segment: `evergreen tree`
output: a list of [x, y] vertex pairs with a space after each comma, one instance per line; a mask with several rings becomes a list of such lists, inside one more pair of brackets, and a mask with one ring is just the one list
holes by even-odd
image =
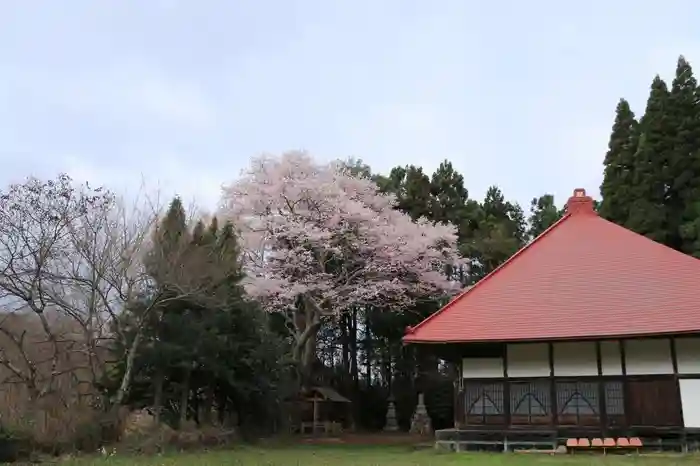
[[[468, 192], [464, 185], [464, 177], [455, 170], [450, 162], [445, 159], [431, 177], [431, 192], [432, 198], [431, 219], [438, 222], [449, 223], [458, 228], [459, 244], [461, 245], [469, 241], [470, 232], [473, 231], [472, 222], [475, 217], [474, 213], [480, 209], [478, 202], [469, 199]], [[461, 282], [466, 283], [469, 278], [469, 271], [464, 268], [455, 271]]]
[[626, 224], [629, 216], [629, 208], [632, 203], [630, 188], [633, 182], [635, 160], [634, 156], [637, 150], [638, 134], [638, 124], [628, 102], [622, 98], [616, 107], [616, 115], [604, 162], [604, 176], [601, 188], [603, 200], [600, 207], [600, 214], [605, 218], [622, 225]]
[[517, 245], [516, 251], [524, 246], [529, 240], [527, 220], [525, 213], [521, 206], [517, 202], [513, 203], [508, 202], [509, 208], [508, 217], [512, 226], [513, 236]]
[[670, 96], [666, 83], [657, 75], [653, 81], [645, 113], [640, 122], [640, 136], [637, 150], [634, 156], [634, 164], [633, 177], [629, 193], [631, 201], [629, 215], [623, 226], [663, 244], [669, 244], [671, 239], [667, 229], [667, 213], [665, 207], [670, 162], [673, 148], [673, 123], [669, 113], [669, 100]]
[[528, 233], [529, 239], [534, 239], [557, 221], [563, 216], [563, 209], [558, 209], [554, 202], [554, 196], [550, 194], [545, 195], [532, 199], [531, 203]]
[[474, 230], [470, 232], [471, 240], [462, 245], [464, 255], [472, 259], [472, 280], [476, 281], [492, 271], [525, 245], [527, 240], [527, 226], [524, 213], [519, 205], [506, 201], [504, 195], [498, 187], [492, 185], [487, 192], [476, 220], [472, 222]]
[[604, 164], [605, 170], [601, 191], [603, 196], [600, 213], [606, 218], [677, 250], [700, 257], [700, 91], [691, 66], [681, 55], [677, 63], [675, 75], [670, 91], [659, 75], [653, 80], [644, 115], [637, 125], [627, 102], [622, 99], [618, 105], [615, 122]]
[[154, 240], [160, 245], [155, 251], [163, 251], [163, 254], [173, 254], [179, 251], [181, 243], [188, 240], [188, 234], [186, 220], [186, 214], [181, 199], [176, 196], [171, 202], [165, 216], [162, 221], [160, 226], [155, 232]]
[[678, 60], [669, 100], [670, 114], [673, 125], [673, 133], [669, 136], [673, 138], [673, 145], [666, 179], [667, 191], [666, 206], [669, 238], [666, 240], [668, 245], [686, 253], [700, 257], [700, 240], [696, 226], [700, 221], [700, 210], [698, 205], [700, 190], [700, 107], [697, 82], [690, 65], [682, 55]]
[[[140, 365], [143, 369], [138, 375], [144, 377], [146, 373], [150, 373], [146, 380], [152, 380], [153, 396], [152, 403], [157, 421], [160, 421], [164, 399], [164, 393], [168, 368], [179, 363], [182, 355], [181, 347], [178, 343], [179, 331], [176, 313], [180, 312], [183, 304], [179, 299], [165, 302], [152, 312], [145, 333], [147, 344], [143, 351], [139, 353]], [[153, 237], [153, 247], [150, 251], [147, 264], [150, 274], [154, 279], [158, 288], [157, 293], [164, 296], [177, 295], [177, 291], [172, 289], [173, 276], [179, 272], [170, 269], [170, 264], [181, 263], [174, 257], [182, 257], [187, 251], [187, 244], [192, 240], [187, 228], [185, 210], [179, 197], [175, 197], [171, 202], [168, 210], [160, 225], [155, 229]]]
[[449, 223], [459, 227], [463, 220], [468, 199], [468, 192], [464, 185], [464, 179], [462, 175], [455, 171], [452, 164], [445, 159], [431, 177], [431, 191], [432, 201], [431, 216], [434, 221]]
[[[241, 281], [243, 277], [235, 228], [228, 221], [221, 229], [215, 217], [207, 226], [200, 220], [189, 233], [185, 220], [184, 210], [179, 199], [174, 199], [153, 236], [154, 247], [149, 256], [149, 269], [159, 287], [158, 293], [169, 294], [169, 274], [158, 266], [158, 260], [174, 254], [184, 254], [195, 267], [177, 273], [206, 273], [206, 267], [224, 267], [228, 275], [209, 291], [212, 300], [191, 300], [185, 296], [165, 302], [153, 313], [144, 331], [144, 343], [137, 355], [132, 387], [127, 402], [133, 406], [152, 406], [159, 420], [181, 427], [185, 421], [193, 419], [204, 425], [213, 420], [214, 408], [222, 416], [233, 413], [241, 422], [255, 424], [272, 419], [275, 402], [273, 392], [284, 375], [281, 340], [269, 330], [267, 317], [256, 305], [245, 298]], [[108, 375], [104, 388], [109, 394], [125, 368], [120, 364], [115, 367], [115, 373]], [[139, 313], [140, 307], [136, 306], [124, 313], [122, 318], [127, 320]], [[122, 355], [125, 349], [121, 343], [114, 351]], [[126, 340], [126, 347], [134, 337], [133, 330]], [[142, 307], [146, 307], [150, 297], [146, 296]]]
[[417, 219], [421, 217], [431, 218], [432, 197], [431, 192], [431, 182], [429, 177], [424, 173], [422, 168], [411, 165], [404, 167], [396, 167], [392, 169], [388, 178], [380, 181], [379, 185], [384, 191], [394, 193], [397, 197], [398, 204], [396, 208], [410, 215], [413, 219]]

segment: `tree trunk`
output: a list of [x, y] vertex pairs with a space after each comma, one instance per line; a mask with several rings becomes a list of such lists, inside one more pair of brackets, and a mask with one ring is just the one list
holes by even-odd
[[359, 378], [358, 359], [357, 324], [357, 309], [353, 308], [351, 319], [350, 339], [351, 345], [351, 376], [353, 381], [354, 393], [354, 398], [356, 401], [359, 391]]
[[127, 354], [125, 369], [119, 388], [113, 400], [113, 406], [117, 408], [122, 405], [130, 387], [135, 358], [143, 335], [143, 327], [139, 327], [133, 341], [132, 342]]
[[219, 389], [215, 394], [215, 398], [217, 421], [218, 425], [225, 425], [226, 417], [229, 409], [231, 409], [231, 403], [227, 398], [225, 393], [223, 389]]
[[391, 349], [390, 342], [386, 339], [384, 339], [384, 349], [382, 352], [382, 375], [385, 384], [389, 393], [391, 393]]
[[372, 368], [373, 360], [372, 358], [374, 353], [373, 348], [373, 344], [371, 326], [371, 314], [367, 308], [365, 311], [365, 351], [367, 363], [367, 371], [366, 375], [367, 379], [367, 385], [369, 388], [372, 384]]
[[156, 373], [154, 377], [154, 398], [153, 405], [155, 421], [156, 424], [159, 425], [161, 421], [162, 408], [163, 404], [164, 373], [163, 368], [159, 365], [156, 369]]
[[347, 393], [350, 391], [350, 357], [349, 334], [349, 319], [347, 314], [342, 314], [339, 320], [341, 331], [342, 357], [342, 387], [344, 392]]
[[351, 399], [353, 402], [351, 407], [353, 422], [356, 423], [361, 419], [360, 412], [360, 405], [359, 401], [360, 395], [359, 370], [358, 363], [358, 347], [357, 314], [357, 309], [353, 308], [352, 314], [350, 316], [350, 335], [351, 357], [351, 369], [352, 391]]
[[321, 315], [315, 304], [305, 300], [304, 304], [298, 307], [294, 312], [295, 334], [295, 344], [293, 350], [293, 358], [297, 365], [297, 371], [300, 387], [301, 389], [308, 387], [311, 381], [316, 354], [316, 350], [317, 334], [321, 326]]
[[213, 411], [214, 401], [215, 395], [213, 390], [210, 386], [206, 388], [203, 401], [201, 405], [200, 416], [200, 421], [201, 425], [207, 426], [212, 425], [213, 417]]
[[184, 371], [184, 373], [181, 391], [180, 405], [180, 413], [178, 426], [181, 430], [184, 427], [187, 420], [188, 406], [189, 399], [190, 393], [190, 386], [191, 376], [193, 368], [193, 364], [188, 364]]
[[313, 384], [314, 368], [314, 363], [316, 360], [317, 338], [317, 334], [313, 333], [306, 341], [303, 353], [303, 361], [302, 366], [304, 369], [303, 373], [305, 382], [308, 386]]

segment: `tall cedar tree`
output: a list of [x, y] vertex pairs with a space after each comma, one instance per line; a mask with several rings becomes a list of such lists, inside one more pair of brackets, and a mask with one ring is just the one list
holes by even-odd
[[[157, 307], [149, 314], [143, 330], [143, 343], [136, 356], [130, 389], [126, 400], [130, 405], [137, 400], [153, 406], [156, 417], [159, 421], [164, 399], [165, 380], [167, 368], [176, 363], [180, 355], [173, 343], [172, 332], [169, 323], [169, 314], [179, 305], [178, 301], [170, 301]], [[182, 253], [184, 244], [188, 242], [190, 237], [186, 225], [186, 214], [179, 198], [175, 198], [169, 206], [168, 210], [153, 234], [154, 246], [147, 257], [146, 265], [148, 272], [154, 280], [158, 288], [155, 293], [167, 295], [168, 270], [163, 269], [169, 264], [178, 263], [173, 257]], [[106, 377], [102, 388], [110, 395], [113, 395], [125, 370], [126, 352], [135, 337], [136, 328], [124, 325], [129, 330], [125, 341], [120, 341], [115, 347], [115, 353], [122, 356], [121, 360]], [[144, 296], [141, 302], [136, 302], [119, 317], [126, 322], [137, 319], [139, 314], [149, 307], [151, 296]]]
[[667, 181], [669, 177], [669, 169], [673, 148], [673, 122], [669, 113], [670, 107], [670, 95], [666, 83], [657, 75], [653, 81], [645, 113], [640, 122], [640, 136], [637, 150], [635, 154], [633, 179], [629, 191], [631, 198], [629, 216], [622, 225], [653, 240], [669, 245], [671, 238], [668, 233], [667, 216], [665, 205], [667, 194]]
[[600, 208], [600, 215], [609, 220], [622, 225], [626, 224], [629, 216], [629, 207], [632, 203], [633, 197], [630, 188], [633, 183], [635, 161], [634, 157], [637, 149], [638, 137], [638, 124], [628, 102], [624, 99], [620, 99], [616, 109], [616, 115], [604, 162], [604, 178], [600, 189], [603, 199]]
[[[156, 420], [160, 421], [164, 398], [165, 381], [168, 368], [179, 360], [182, 355], [181, 347], [178, 343], [178, 330], [174, 324], [173, 313], [178, 313], [182, 307], [182, 303], [177, 299], [161, 306], [151, 316], [149, 327], [151, 343], [143, 353], [154, 367], [154, 374], [152, 378], [153, 388], [153, 404]], [[172, 201], [166, 214], [161, 223], [154, 233], [153, 240], [157, 245], [152, 251], [149, 263], [150, 273], [162, 293], [166, 294], [175, 293], [168, 290], [169, 286], [166, 278], [169, 271], [161, 269], [166, 264], [178, 263], [168, 257], [182, 254], [187, 243], [192, 239], [187, 228], [185, 210], [179, 197], [175, 197]]]
[[666, 182], [668, 191], [666, 203], [668, 214], [669, 245], [688, 254], [700, 257], [700, 241], [698, 228], [700, 220], [700, 106], [698, 97], [698, 85], [690, 65], [683, 56], [679, 56], [670, 96], [670, 114], [674, 126], [673, 139], [673, 147], [670, 157]]

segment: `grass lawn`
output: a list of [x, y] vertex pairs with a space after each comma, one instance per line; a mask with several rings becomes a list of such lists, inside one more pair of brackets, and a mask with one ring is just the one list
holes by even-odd
[[406, 447], [312, 446], [276, 448], [242, 447], [235, 450], [193, 454], [176, 454], [153, 457], [88, 458], [61, 463], [73, 466], [101, 465], [110, 466], [225, 466], [229, 465], [256, 466], [404, 466], [500, 465], [509, 466], [560, 465], [609, 465], [613, 466], [636, 465], [654, 466], [697, 465], [700, 460], [697, 456], [631, 456], [603, 455], [554, 456], [535, 454], [499, 454], [437, 453], [431, 450], [412, 450]]

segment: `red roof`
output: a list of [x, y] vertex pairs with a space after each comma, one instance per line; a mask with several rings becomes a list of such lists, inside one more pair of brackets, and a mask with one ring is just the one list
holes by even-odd
[[404, 343], [429, 343], [574, 339], [699, 332], [700, 328], [700, 260], [674, 250], [599, 217], [593, 209], [593, 200], [579, 189], [567, 203], [567, 214], [560, 220], [475, 285], [460, 294], [443, 308], [416, 326], [407, 330]]

